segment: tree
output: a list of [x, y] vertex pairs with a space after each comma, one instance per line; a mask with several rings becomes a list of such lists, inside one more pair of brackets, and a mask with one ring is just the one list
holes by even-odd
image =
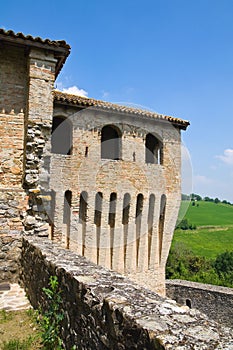
[[233, 251], [229, 252], [230, 251], [226, 251], [226, 252], [219, 254], [216, 259], [214, 265], [215, 270], [216, 270], [219, 275], [223, 273], [224, 274], [229, 273], [233, 273]]
[[200, 195], [193, 193], [191, 195], [191, 200], [201, 201], [202, 199], [202, 197]]
[[214, 203], [218, 204], [220, 201], [218, 198], [215, 198], [214, 201]]

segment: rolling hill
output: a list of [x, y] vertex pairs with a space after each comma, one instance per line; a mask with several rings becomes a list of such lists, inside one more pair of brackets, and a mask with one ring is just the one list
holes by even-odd
[[215, 259], [217, 255], [226, 251], [233, 251], [233, 206], [231, 205], [220, 203], [216, 204], [212, 202], [199, 201], [195, 203], [194, 207], [191, 202], [188, 206], [188, 201], [182, 201], [178, 222], [183, 218], [188, 220], [189, 223], [197, 226], [197, 230], [186, 230], [176, 229], [174, 235], [172, 245], [179, 243], [183, 244], [186, 248], [192, 251], [196, 256], [203, 256], [209, 259]]

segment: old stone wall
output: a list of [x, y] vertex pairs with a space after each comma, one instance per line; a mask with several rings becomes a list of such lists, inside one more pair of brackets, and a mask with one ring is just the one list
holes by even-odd
[[233, 339], [230, 330], [225, 329], [196, 310], [178, 306], [175, 301], [163, 298], [152, 292], [137, 285], [121, 275], [94, 264], [73, 252], [66, 250], [46, 239], [33, 238], [27, 239], [23, 238], [23, 243], [21, 263], [22, 267], [22, 280], [29, 298], [33, 306], [46, 305], [45, 298], [42, 292], [42, 287], [48, 287], [49, 278], [52, 274], [57, 276], [62, 293], [62, 309], [65, 315], [62, 337], [66, 349], [70, 349], [74, 344], [79, 348], [85, 350], [96, 349], [100, 350], [113, 349], [176, 349], [183, 350], [200, 349], [204, 350], [219, 349], [231, 349]]
[[1, 233], [0, 236], [0, 282], [16, 283], [19, 281], [20, 269], [20, 265], [19, 261], [21, 254], [22, 241], [22, 237], [18, 234]]
[[23, 164], [24, 133], [24, 113], [22, 112], [16, 114], [13, 109], [9, 114], [4, 109], [0, 113], [0, 136], [1, 140], [0, 155], [0, 234], [10, 233], [19, 234], [22, 229], [22, 223], [21, 219], [27, 209], [27, 197], [22, 188]]
[[233, 328], [233, 289], [219, 286], [210, 285], [187, 281], [179, 280], [166, 280], [166, 295], [171, 298], [175, 300], [179, 303], [183, 305], [187, 305], [192, 308], [195, 308], [206, 314], [210, 318], [215, 320], [221, 324], [223, 324]]
[[28, 112], [26, 117], [27, 131], [25, 138], [25, 158], [24, 169], [25, 173], [23, 185], [27, 192], [29, 197], [29, 207], [27, 211], [27, 216], [24, 222], [27, 235], [35, 234], [41, 236], [49, 236], [50, 232], [49, 219], [48, 215], [50, 208], [50, 204], [51, 198], [49, 189], [50, 155], [51, 143], [46, 141], [50, 140], [52, 123], [53, 103], [53, 97], [52, 93], [55, 76], [55, 70], [56, 60], [53, 53], [45, 50], [31, 49], [29, 55], [28, 72], [29, 82], [28, 105]]

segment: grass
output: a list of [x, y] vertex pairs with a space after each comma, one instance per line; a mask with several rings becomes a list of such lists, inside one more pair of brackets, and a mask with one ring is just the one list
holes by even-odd
[[32, 310], [10, 311], [0, 310], [0, 350], [33, 350], [42, 349], [41, 344], [40, 333], [37, 324], [36, 324], [34, 315]]
[[203, 256], [209, 259], [216, 259], [217, 255], [226, 251], [226, 250], [233, 251], [233, 227], [230, 228], [222, 229], [211, 228], [213, 229], [205, 228], [200, 229], [189, 231], [191, 230], [184, 231], [180, 230], [176, 230], [174, 236], [172, 244], [176, 242], [181, 242], [190, 250], [192, 250], [195, 255], [199, 256]]
[[190, 203], [187, 209], [187, 201], [182, 201], [180, 213], [184, 213], [185, 209], [187, 210], [185, 217], [191, 224], [195, 224], [198, 226], [224, 226], [233, 225], [233, 206], [226, 204], [221, 203], [215, 204], [216, 203], [202, 201], [196, 202], [196, 205], [194, 206]]
[[184, 212], [186, 211], [185, 217], [189, 223], [197, 226], [197, 230], [186, 230], [188, 231], [178, 230], [175, 231], [172, 244], [176, 242], [182, 242], [190, 251], [191, 249], [196, 256], [203, 256], [209, 259], [215, 259], [217, 255], [226, 251], [233, 251], [233, 206], [220, 203], [216, 204], [211, 202], [207, 202], [203, 201], [197, 202], [195, 206], [192, 206], [192, 202], [187, 208], [187, 202], [183, 201], [181, 206], [180, 217], [182, 217]]

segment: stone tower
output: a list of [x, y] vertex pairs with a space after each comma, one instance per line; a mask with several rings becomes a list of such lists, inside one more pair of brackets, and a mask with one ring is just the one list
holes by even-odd
[[18, 204], [14, 215], [18, 226], [21, 222], [18, 214], [24, 215], [23, 210], [27, 213], [24, 222], [26, 234], [49, 235], [53, 239], [84, 256], [96, 263], [117, 271], [164, 295], [165, 283], [165, 266], [179, 209], [181, 194], [181, 150], [180, 131], [186, 129], [189, 123], [180, 119], [161, 115], [146, 111], [87, 98], [66, 94], [53, 90], [54, 81], [69, 53], [69, 46], [63, 41], [44, 40], [0, 30], [0, 62], [1, 70], [0, 125], [7, 128], [3, 134], [1, 165], [1, 194], [7, 202], [6, 193], [11, 193]]

